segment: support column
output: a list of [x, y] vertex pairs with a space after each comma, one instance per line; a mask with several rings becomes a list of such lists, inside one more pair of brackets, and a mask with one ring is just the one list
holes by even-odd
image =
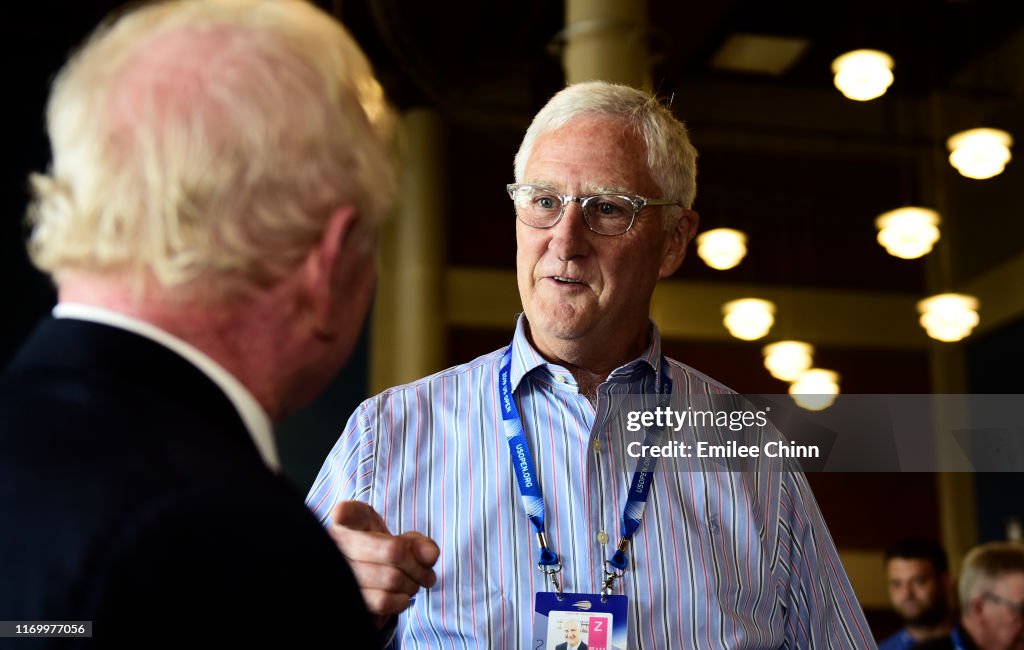
[[428, 375], [443, 368], [446, 361], [446, 338], [444, 294], [444, 280], [446, 222], [443, 197], [445, 193], [442, 125], [439, 116], [431, 109], [412, 109], [402, 116], [403, 152], [400, 191], [396, 215], [389, 232], [382, 233], [382, 266], [375, 313], [371, 388], [375, 392]]
[[650, 90], [651, 84], [647, 46], [647, 14], [645, 1], [625, 2], [618, 0], [566, 0], [566, 27], [562, 34], [564, 38], [563, 65], [567, 82], [571, 84], [591, 80], [602, 80]]
[[[921, 156], [919, 167], [923, 185], [931, 189], [929, 198], [932, 205], [941, 215], [941, 238], [932, 253], [925, 258], [928, 296], [955, 288], [952, 259], [956, 236], [956, 221], [958, 216], [951, 213], [947, 187], [948, 165], [944, 148], [943, 128], [939, 97], [934, 91], [927, 105], [928, 114], [920, 117], [931, 121], [933, 140], [931, 151]], [[976, 499], [973, 474], [967, 471], [938, 473], [936, 478], [940, 523], [941, 541], [947, 552], [951, 569], [958, 570], [964, 556], [977, 542]], [[930, 360], [932, 392], [936, 394], [967, 394], [966, 367], [963, 343], [941, 343], [932, 341]], [[938, 449], [941, 463], [947, 467], [956, 467], [965, 460], [962, 450], [958, 449], [952, 440], [944, 439]], [[937, 425], [943, 427], [957, 420], [958, 415], [951, 406], [940, 402], [935, 413]]]
[[[936, 475], [941, 537], [941, 541], [947, 552], [950, 566], [954, 571], [958, 571], [964, 557], [970, 549], [978, 543], [978, 525], [974, 473], [967, 471], [947, 471]], [[939, 394], [967, 394], [964, 347], [959, 343], [939, 343], [935, 342], [930, 353], [932, 384], [933, 392]], [[967, 464], [967, 460], [962, 450], [947, 435], [938, 450], [943, 466], [954, 468]], [[967, 415], [943, 400], [937, 405], [936, 422], [944, 429], [954, 428], [951, 423], [966, 421]]]

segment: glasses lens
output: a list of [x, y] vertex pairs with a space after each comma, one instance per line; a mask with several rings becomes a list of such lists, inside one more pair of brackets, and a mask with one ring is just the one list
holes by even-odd
[[992, 593], [984, 594], [992, 601], [1007, 607], [1010, 611], [1019, 616], [1024, 617], [1024, 603], [1019, 603], [1009, 599], [1007, 599]]
[[633, 204], [629, 197], [617, 195], [596, 195], [588, 198], [583, 205], [584, 213], [591, 228], [600, 234], [613, 235], [621, 234], [629, 229], [634, 216], [634, 209]]
[[526, 186], [516, 188], [513, 194], [514, 203], [520, 220], [533, 227], [544, 228], [551, 226], [558, 218], [562, 210], [562, 201], [558, 195], [540, 188]]

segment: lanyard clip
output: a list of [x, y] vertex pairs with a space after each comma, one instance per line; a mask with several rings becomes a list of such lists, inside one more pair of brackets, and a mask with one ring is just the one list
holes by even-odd
[[624, 571], [613, 566], [610, 561], [605, 561], [606, 567], [604, 573], [605, 576], [601, 591], [602, 602], [606, 601], [607, 597], [611, 595], [614, 581], [624, 575]]
[[624, 535], [619, 540], [616, 550], [611, 559], [606, 561], [605, 576], [601, 592], [602, 601], [605, 601], [612, 592], [614, 581], [624, 575], [627, 564], [625, 552], [628, 548], [630, 543], [630, 538]]
[[545, 533], [542, 531], [537, 533], [537, 539], [540, 551], [538, 568], [545, 576], [546, 585], [553, 588], [558, 599], [561, 600], [563, 594], [560, 582], [557, 576], [562, 570], [562, 564], [557, 555], [552, 551], [548, 545]]
[[562, 565], [559, 560], [557, 566], [553, 566], [538, 564], [538, 568], [545, 576], [545, 582], [547, 586], [555, 591], [558, 600], [562, 600], [563, 596], [562, 588], [558, 576], [562, 569]]

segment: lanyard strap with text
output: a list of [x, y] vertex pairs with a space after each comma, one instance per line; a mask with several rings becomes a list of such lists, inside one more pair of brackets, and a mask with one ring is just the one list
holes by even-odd
[[[553, 582], [557, 593], [562, 592], [555, 576], [561, 569], [559, 557], [547, 543], [545, 531], [545, 511], [542, 493], [522, 421], [515, 403], [511, 382], [511, 345], [504, 353], [499, 373], [499, 394], [503, 424], [510, 453], [510, 461], [517, 480], [523, 504], [536, 533], [540, 550], [538, 566]], [[626, 551], [641, 522], [657, 461], [655, 457], [646, 455], [639, 459], [631, 481], [622, 517], [621, 536], [615, 552], [606, 563], [612, 570], [606, 569], [601, 595], [610, 595], [613, 581], [622, 576], [628, 566]], [[662, 359], [662, 368], [660, 405], [665, 406], [672, 391], [672, 383], [668, 375], [667, 363]], [[662, 429], [647, 429], [644, 445], [653, 446], [662, 435]]]

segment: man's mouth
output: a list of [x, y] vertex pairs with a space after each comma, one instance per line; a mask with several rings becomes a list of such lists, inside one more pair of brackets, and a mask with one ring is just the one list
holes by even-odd
[[562, 276], [551, 276], [551, 278], [557, 282], [567, 284], [583, 284], [583, 282], [579, 280]]

